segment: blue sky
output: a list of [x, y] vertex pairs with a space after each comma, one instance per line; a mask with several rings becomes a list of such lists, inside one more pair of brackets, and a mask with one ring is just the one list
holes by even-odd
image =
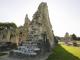
[[32, 17], [35, 12], [36, 12], [38, 5], [42, 2], [47, 2], [48, 7], [49, 11], [50, 20], [53, 27], [54, 33], [55, 35], [60, 36], [64, 36], [65, 33], [68, 32], [71, 34], [74, 33], [78, 36], [80, 36], [80, 0], [0, 0], [0, 22], [12, 22], [16, 23], [17, 26], [23, 25], [24, 23], [24, 19], [26, 14], [28, 14], [28, 15], [31, 21], [32, 19]]

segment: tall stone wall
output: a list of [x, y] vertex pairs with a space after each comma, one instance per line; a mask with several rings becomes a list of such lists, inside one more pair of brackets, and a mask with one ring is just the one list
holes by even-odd
[[51, 47], [53, 47], [54, 41], [53, 33], [52, 28], [52, 24], [51, 26], [49, 15], [47, 3], [43, 2], [39, 5], [38, 9], [33, 16], [33, 18], [32, 22], [34, 22], [41, 25], [42, 29], [42, 33], [46, 33], [47, 37], [48, 41], [49, 40]]

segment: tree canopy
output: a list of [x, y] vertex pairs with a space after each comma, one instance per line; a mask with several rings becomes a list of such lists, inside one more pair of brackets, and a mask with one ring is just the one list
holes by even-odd
[[71, 35], [72, 40], [76, 40], [77, 38], [78, 37], [74, 34]]
[[69, 33], [67, 31], [64, 37], [66, 38], [69, 38]]

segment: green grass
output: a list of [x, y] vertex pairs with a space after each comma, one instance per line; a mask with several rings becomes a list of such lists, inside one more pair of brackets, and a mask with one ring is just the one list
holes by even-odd
[[49, 56], [47, 60], [80, 60], [80, 47], [75, 47], [63, 45], [59, 45], [53, 49], [53, 53]]

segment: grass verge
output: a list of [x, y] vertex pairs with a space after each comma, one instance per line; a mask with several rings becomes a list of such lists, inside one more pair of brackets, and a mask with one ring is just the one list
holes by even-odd
[[47, 60], [80, 60], [80, 48], [78, 47], [74, 47], [63, 45], [59, 45], [57, 46], [53, 49], [53, 53], [49, 56]]

